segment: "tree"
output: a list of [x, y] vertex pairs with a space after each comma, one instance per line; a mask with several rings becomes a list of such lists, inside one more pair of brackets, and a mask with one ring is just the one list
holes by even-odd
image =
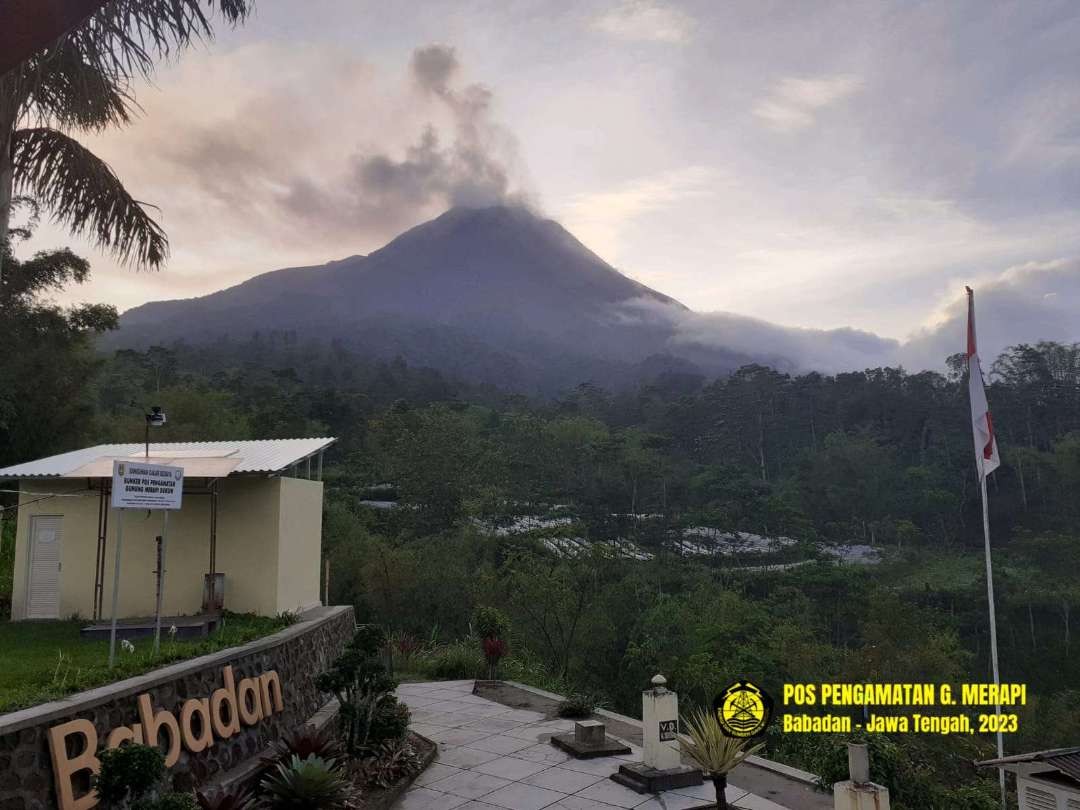
[[[134, 113], [133, 81], [151, 76], [156, 61], [184, 49], [193, 42], [214, 35], [210, 17], [215, 7], [230, 24], [242, 21], [251, 10], [251, 0], [112, 0], [84, 23], [0, 78], [0, 245], [7, 243], [15, 193], [26, 193], [50, 209], [55, 219], [68, 225], [73, 233], [86, 234], [98, 245], [139, 266], [158, 268], [168, 255], [168, 239], [141, 202], [132, 197], [109, 166], [83, 146], [70, 133], [93, 132], [130, 122]], [[0, 251], [0, 275], [5, 260]]]
[[102, 362], [93, 354], [92, 337], [116, 327], [117, 311], [108, 305], [82, 305], [66, 309], [42, 301], [44, 294], [89, 279], [89, 263], [68, 249], [39, 253], [26, 261], [15, 260], [9, 250], [2, 250], [9, 270], [0, 282], [0, 329], [5, 337], [5, 351], [0, 366], [0, 464], [68, 449], [92, 429], [95, 412], [91, 383]]

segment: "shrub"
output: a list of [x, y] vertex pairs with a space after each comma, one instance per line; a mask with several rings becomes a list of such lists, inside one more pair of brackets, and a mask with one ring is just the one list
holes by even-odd
[[602, 697], [586, 692], [575, 692], [568, 695], [566, 699], [559, 703], [556, 710], [559, 717], [574, 719], [584, 719], [592, 715], [595, 709], [604, 705]]
[[408, 775], [420, 770], [420, 758], [411, 744], [402, 740], [383, 742], [360, 767], [360, 775], [365, 785], [385, 788], [389, 787]]
[[486, 668], [486, 664], [482, 654], [473, 641], [462, 641], [438, 646], [417, 656], [416, 667], [419, 672], [426, 677], [437, 680], [466, 679], [483, 678]]
[[164, 792], [165, 768], [164, 758], [158, 749], [150, 746], [129, 743], [116, 748], [103, 751], [99, 756], [100, 770], [93, 782], [99, 798], [99, 806], [106, 810], [125, 810], [130, 807], [135, 807], [140, 802], [153, 802]]
[[339, 716], [347, 753], [354, 756], [363, 755], [370, 747], [388, 738], [382, 735], [395, 734], [399, 725], [408, 724], [408, 709], [399, 704], [393, 691], [397, 684], [386, 672], [386, 668], [377, 658], [385, 644], [385, 634], [372, 624], [359, 627], [344, 653], [335, 660], [329, 670], [318, 676], [315, 683], [320, 690], [333, 693], [340, 703]]
[[175, 792], [166, 794], [155, 800], [146, 799], [133, 804], [133, 810], [199, 810], [199, 806], [192, 794]]
[[508, 618], [498, 609], [490, 607], [479, 607], [474, 611], [472, 622], [474, 630], [480, 639], [495, 638], [504, 638], [508, 633], [510, 624]]
[[271, 766], [289, 762], [294, 754], [302, 761], [313, 755], [325, 760], [340, 760], [345, 754], [343, 745], [332, 729], [326, 728], [319, 730], [307, 725], [302, 725], [285, 734], [273, 744], [271, 753], [264, 757], [264, 764]]
[[294, 755], [289, 762], [276, 765], [273, 772], [264, 778], [261, 784], [266, 803], [273, 810], [335, 810], [345, 807], [352, 795], [350, 785], [339, 772], [335, 763], [313, 756], [301, 760]]
[[371, 721], [368, 742], [369, 746], [376, 746], [388, 741], [398, 743], [407, 735], [410, 714], [408, 708], [403, 704], [395, 700], [381, 702], [376, 709]]
[[507, 653], [509, 648], [507, 643], [504, 639], [496, 637], [487, 637], [482, 640], [481, 645], [484, 656], [488, 667], [487, 674], [488, 680], [494, 680], [496, 676], [499, 662]]
[[195, 791], [196, 802], [200, 810], [254, 810], [256, 803], [247, 789], [235, 788], [220, 788]]

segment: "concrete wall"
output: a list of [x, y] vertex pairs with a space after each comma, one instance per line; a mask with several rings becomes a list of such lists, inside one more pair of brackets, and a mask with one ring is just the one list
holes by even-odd
[[280, 513], [277, 581], [277, 612], [288, 611], [298, 612], [320, 603], [321, 530], [322, 524], [323, 482], [298, 479], [281, 479], [281, 508]]
[[[49, 729], [72, 720], [89, 720], [97, 733], [100, 751], [114, 727], [139, 723], [138, 696], [147, 693], [154, 711], [165, 710], [180, 718], [180, 707], [190, 698], [203, 698], [222, 687], [222, 668], [232, 666], [236, 681], [275, 670], [280, 680], [284, 707], [228, 738], [215, 738], [213, 745], [196, 754], [184, 749], [170, 771], [175, 789], [184, 790], [206, 782], [260, 754], [270, 742], [309, 719], [328, 699], [314, 687], [314, 680], [342, 650], [354, 632], [353, 612], [348, 606], [313, 610], [304, 620], [276, 634], [242, 646], [165, 667], [160, 670], [46, 704], [0, 716], [0, 807], [4, 810], [45, 810], [58, 807], [47, 735]], [[76, 798], [88, 791], [88, 774], [84, 772], [75, 778]]]
[[[319, 604], [319, 573], [321, 549], [322, 482], [284, 478], [238, 477], [219, 480], [216, 570], [225, 574], [225, 607], [232, 611], [273, 615], [284, 610], [296, 611]], [[59, 617], [93, 617], [95, 560], [97, 552], [98, 494], [83, 481], [55, 480], [22, 482], [18, 517], [12, 618], [25, 619], [29, 570], [30, 524], [34, 515], [62, 515]], [[187, 482], [182, 509], [170, 514], [166, 556], [166, 579], [163, 608], [166, 615], [185, 615], [200, 612], [205, 574], [209, 569], [210, 496], [189, 489], [203, 490], [202, 482]], [[154, 538], [162, 532], [162, 514], [129, 510], [124, 512], [118, 615], [125, 618], [154, 614], [156, 553]], [[122, 512], [111, 510], [109, 515], [102, 616], [110, 614], [114, 569], [116, 526]], [[49, 493], [72, 497], [42, 498]]]

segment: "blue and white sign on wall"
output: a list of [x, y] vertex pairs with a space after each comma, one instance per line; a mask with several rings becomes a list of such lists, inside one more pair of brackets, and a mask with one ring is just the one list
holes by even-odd
[[150, 464], [136, 461], [116, 460], [113, 465], [111, 505], [115, 508], [181, 510], [184, 471], [182, 467]]

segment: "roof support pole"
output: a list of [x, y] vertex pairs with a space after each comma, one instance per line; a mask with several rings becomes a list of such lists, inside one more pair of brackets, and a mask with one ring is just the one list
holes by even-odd
[[312, 471], [311, 456], [308, 456], [306, 460], [306, 479], [311, 480], [312, 475]]
[[164, 594], [165, 580], [165, 564], [167, 553], [167, 545], [169, 510], [165, 509], [163, 513], [163, 534], [158, 538], [157, 553], [157, 585], [155, 615], [155, 628], [153, 652], [156, 658], [160, 649], [161, 623], [161, 617]]
[[96, 621], [100, 620], [102, 607], [103, 595], [104, 563], [105, 557], [108, 507], [106, 503], [106, 489], [104, 479], [101, 479], [100, 484], [96, 559], [95, 561], [92, 618]]
[[208, 598], [207, 609], [213, 611], [216, 600], [216, 545], [217, 523], [217, 480], [210, 482], [210, 529], [209, 580], [207, 588]]
[[324, 453], [321, 449], [318, 454], [317, 475], [317, 480], [322, 481], [323, 479], [323, 461]]
[[120, 508], [117, 520], [116, 544], [113, 591], [112, 597], [109, 660], [109, 667], [112, 668], [115, 664], [115, 655], [117, 620], [118, 593], [120, 581], [122, 530], [123, 519], [125, 510]]

